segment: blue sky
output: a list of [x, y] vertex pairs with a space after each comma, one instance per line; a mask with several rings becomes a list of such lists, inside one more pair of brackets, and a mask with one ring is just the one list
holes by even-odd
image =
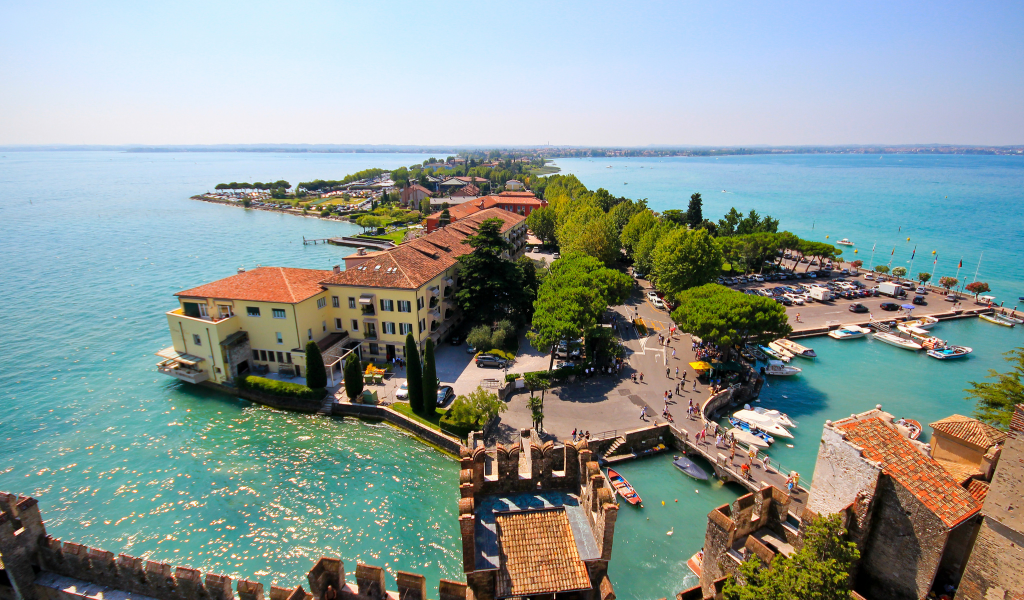
[[1024, 9], [1022, 3], [762, 2], [443, 2], [20, 2], [0, 1], [0, 144], [169, 144], [244, 143], [677, 145], [924, 143], [1019, 144], [1024, 142]]

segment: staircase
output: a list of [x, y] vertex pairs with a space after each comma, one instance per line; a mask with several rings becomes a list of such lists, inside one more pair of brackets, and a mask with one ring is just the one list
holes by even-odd
[[318, 414], [330, 416], [332, 413], [332, 409], [335, 399], [333, 395], [328, 394], [328, 395], [324, 400], [322, 405], [318, 411], [317, 415]]
[[626, 442], [626, 439], [622, 437], [617, 437], [609, 447], [602, 453], [606, 456], [612, 456], [618, 448]]
[[869, 326], [880, 332], [884, 332], [888, 333], [891, 332], [890, 327], [883, 323], [879, 321], [875, 320], [870, 320]]

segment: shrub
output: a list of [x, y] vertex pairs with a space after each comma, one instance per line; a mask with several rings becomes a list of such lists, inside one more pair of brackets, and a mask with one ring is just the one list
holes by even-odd
[[489, 326], [485, 325], [481, 325], [473, 328], [469, 333], [466, 338], [467, 343], [472, 347], [480, 351], [491, 348], [491, 331]]
[[478, 430], [483, 427], [495, 416], [507, 410], [507, 405], [500, 401], [495, 394], [478, 387], [474, 392], [464, 396], [458, 396], [440, 422], [446, 429], [464, 437], [471, 431]]
[[505, 377], [505, 382], [510, 382], [514, 381], [520, 377], [520, 375], [516, 373], [508, 373]]
[[496, 349], [485, 352], [484, 354], [492, 355], [506, 360], [511, 361], [515, 359], [515, 355], [511, 353]]
[[343, 372], [346, 394], [352, 402], [363, 392], [364, 387], [362, 373], [360, 369], [360, 363], [355, 353], [352, 351], [346, 359]]
[[327, 374], [322, 355], [317, 344], [313, 341], [309, 341], [306, 345], [305, 349], [306, 361], [306, 377], [307, 385], [311, 388], [326, 388], [327, 384]]
[[311, 388], [304, 385], [254, 376], [246, 376], [236, 379], [236, 385], [241, 389], [248, 390], [275, 396], [311, 400], [322, 400], [328, 391], [324, 388]]

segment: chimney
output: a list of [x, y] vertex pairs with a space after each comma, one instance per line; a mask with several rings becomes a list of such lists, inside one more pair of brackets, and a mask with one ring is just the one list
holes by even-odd
[[246, 269], [243, 267], [239, 267], [237, 271], [237, 274], [242, 274], [246, 272]]
[[340, 273], [341, 271], [341, 269], [340, 264], [337, 264], [333, 266], [333, 272], [336, 273]]
[[366, 254], [366, 250], [365, 247], [358, 247], [357, 250], [357, 255], [359, 255], [361, 256]]

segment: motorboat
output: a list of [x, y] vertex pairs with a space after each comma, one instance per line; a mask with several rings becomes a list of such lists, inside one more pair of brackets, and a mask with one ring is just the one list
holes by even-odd
[[776, 354], [784, 359], [788, 360], [793, 358], [794, 354], [776, 342], [769, 342], [769, 346]]
[[774, 436], [793, 438], [793, 435], [784, 427], [775, 422], [774, 420], [750, 410], [738, 410], [733, 415], [734, 418], [751, 426], [756, 427]]
[[770, 348], [765, 346], [761, 346], [760, 348], [765, 355], [771, 359], [766, 362], [772, 362], [772, 359], [776, 361], [787, 363], [790, 361], [790, 358], [782, 355]]
[[687, 565], [690, 569], [698, 578], [701, 577], [702, 564], [703, 556], [703, 551], [699, 551], [689, 558], [687, 562]]
[[980, 314], [979, 318], [988, 322], [999, 325], [1007, 327], [1014, 327], [1015, 323], [1002, 319], [997, 316], [990, 315], [984, 314]]
[[791, 428], [796, 427], [796, 423], [786, 414], [774, 409], [766, 409], [762, 407], [752, 407], [748, 404], [744, 404], [744, 410], [749, 410], [770, 419], [774, 422], [784, 427]]
[[1000, 313], [996, 315], [999, 319], [1013, 323], [1017, 325], [1024, 325], [1024, 319], [1017, 318], [1008, 314]]
[[776, 340], [776, 343], [793, 354], [805, 358], [815, 358], [816, 354], [812, 349], [787, 339], [782, 339]]
[[902, 325], [911, 326], [926, 330], [930, 329], [939, 323], [939, 319], [929, 316], [924, 316], [902, 322]]
[[947, 345], [942, 347], [927, 350], [927, 355], [940, 360], [947, 360], [966, 357], [974, 350], [970, 347], [951, 345]]
[[765, 362], [768, 360], [767, 355], [764, 354], [759, 347], [753, 344], [748, 344], [747, 346], [749, 351], [751, 352], [758, 361]]
[[844, 238], [836, 242], [836, 244], [841, 245], [849, 246], [853, 246], [854, 244], [853, 242], [846, 238]]
[[639, 505], [642, 509], [642, 500], [627, 480], [614, 470], [610, 468], [608, 470], [608, 481], [617, 492], [629, 503], [633, 505]]
[[737, 428], [733, 428], [728, 431], [736, 441], [747, 445], [759, 448], [767, 448], [770, 444], [762, 438]]
[[873, 334], [872, 337], [881, 342], [897, 347], [909, 350], [916, 351], [922, 350], [923, 346], [913, 341], [888, 332], [881, 331]]
[[906, 418], [902, 418], [893, 421], [893, 424], [897, 426], [897, 429], [902, 431], [907, 438], [911, 440], [917, 440], [923, 429], [920, 422], [914, 419]]
[[774, 437], [759, 427], [750, 424], [734, 417], [729, 417], [729, 423], [735, 428], [747, 432], [770, 444], [774, 443]]
[[704, 470], [691, 460], [684, 456], [679, 456], [674, 459], [673, 464], [687, 475], [695, 479], [704, 481], [708, 479], [708, 475]]
[[842, 340], [862, 338], [872, 331], [871, 330], [857, 325], [842, 325], [839, 329], [828, 332], [828, 336], [838, 340]]
[[763, 374], [775, 376], [791, 376], [800, 373], [802, 369], [784, 364], [782, 361], [770, 360], [767, 366], [763, 367]]

